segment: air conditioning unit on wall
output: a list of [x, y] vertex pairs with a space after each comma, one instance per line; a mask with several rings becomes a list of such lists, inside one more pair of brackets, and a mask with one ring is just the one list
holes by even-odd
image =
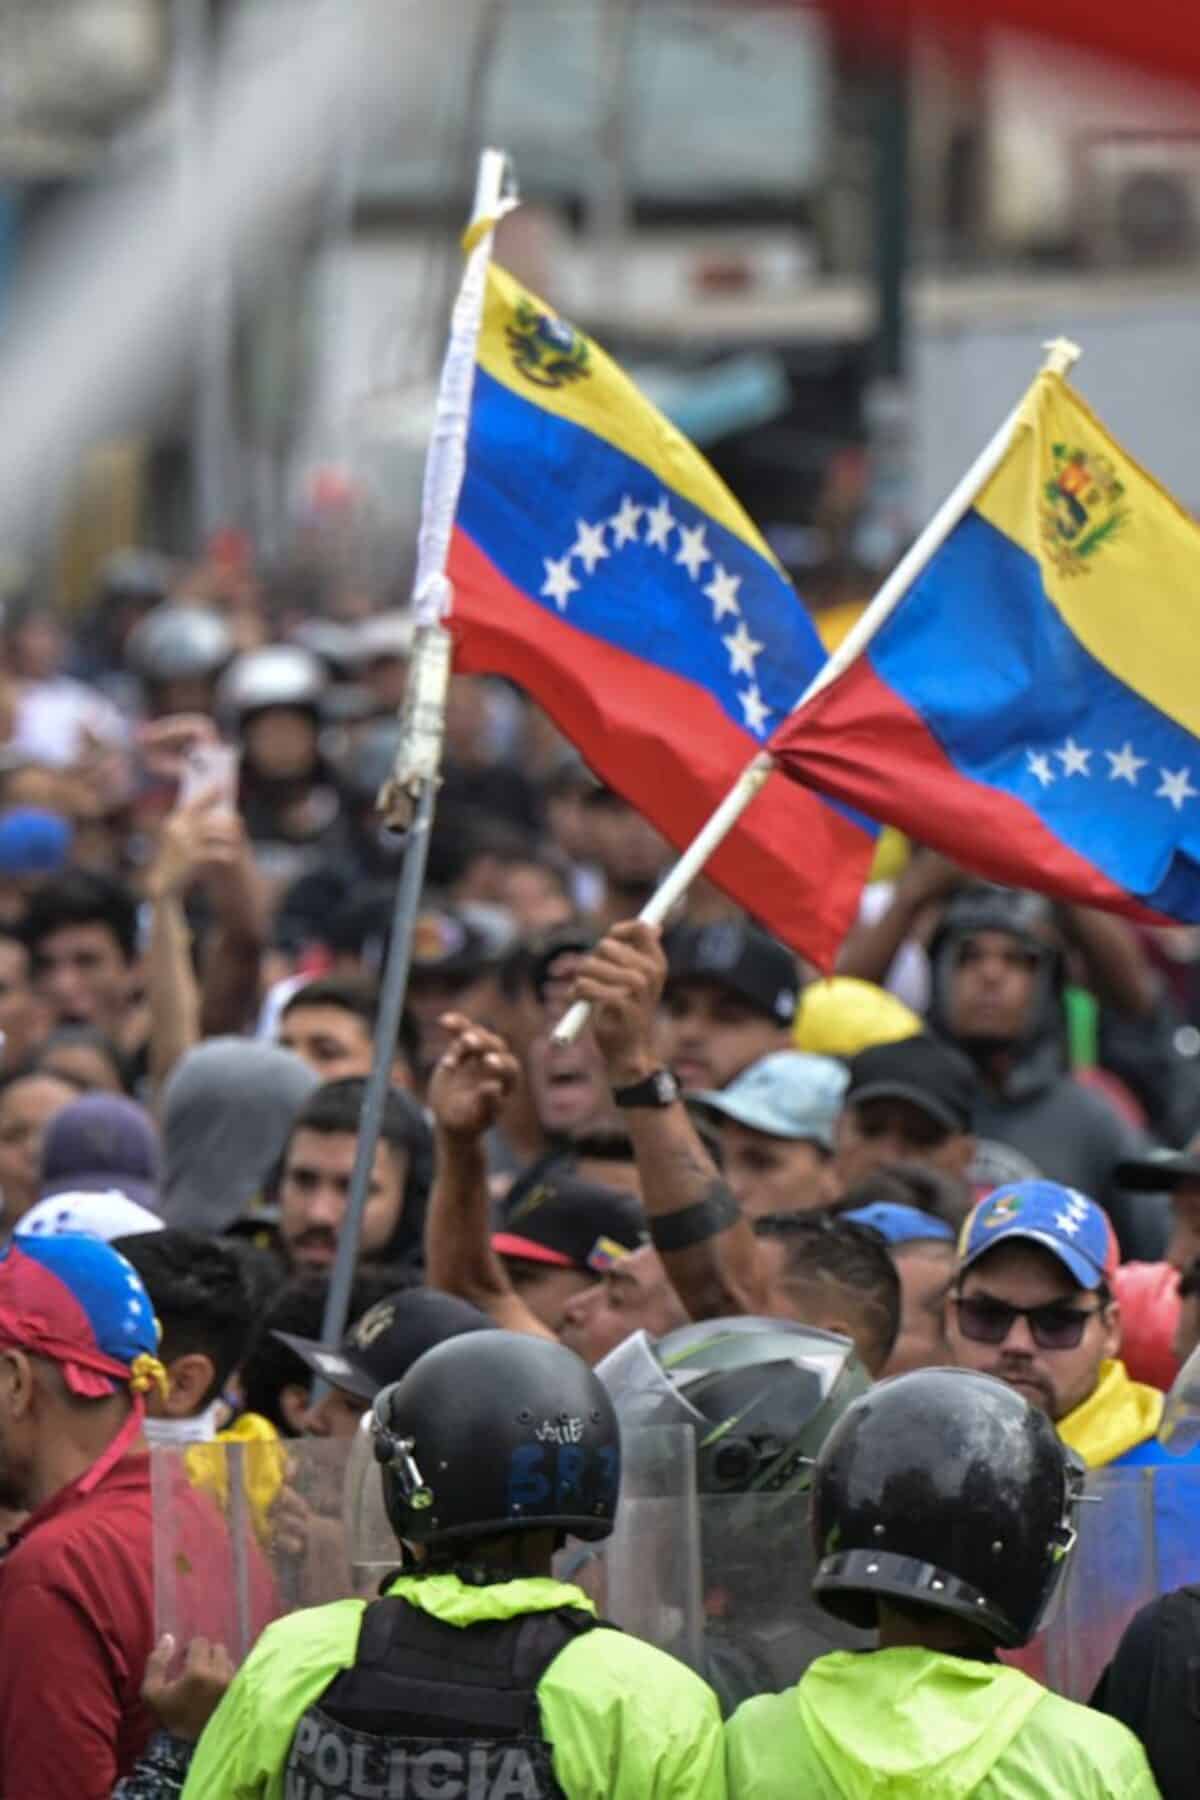
[[1076, 146], [1079, 245], [1085, 255], [1094, 265], [1153, 266], [1187, 261], [1200, 254], [1200, 133], [1159, 133], [1139, 131], [1089, 137]]

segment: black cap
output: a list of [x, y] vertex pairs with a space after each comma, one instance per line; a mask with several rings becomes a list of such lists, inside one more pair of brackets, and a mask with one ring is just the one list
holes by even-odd
[[650, 1241], [641, 1203], [629, 1192], [582, 1180], [567, 1171], [544, 1170], [530, 1182], [513, 1184], [499, 1228], [492, 1238], [492, 1247], [498, 1254], [597, 1275]]
[[919, 1035], [888, 1044], [873, 1046], [859, 1053], [849, 1063], [850, 1079], [843, 1104], [850, 1105], [877, 1099], [906, 1100], [931, 1116], [950, 1133], [970, 1130], [978, 1083], [972, 1063], [961, 1053], [931, 1036]]
[[799, 993], [798, 973], [792, 953], [767, 934], [741, 921], [725, 921], [703, 926], [680, 926], [671, 932], [665, 942], [668, 965], [667, 987], [692, 980], [716, 984], [783, 1027], [793, 1022]]
[[1177, 1151], [1165, 1149], [1151, 1152], [1145, 1157], [1119, 1161], [1115, 1168], [1115, 1180], [1121, 1187], [1138, 1192], [1165, 1192], [1188, 1182], [1200, 1184], [1200, 1149]]
[[402, 1378], [422, 1353], [443, 1341], [469, 1332], [496, 1329], [487, 1315], [465, 1301], [431, 1288], [400, 1289], [372, 1306], [355, 1323], [337, 1348], [278, 1330], [271, 1334], [297, 1354], [319, 1377], [333, 1387], [369, 1401], [384, 1387]]

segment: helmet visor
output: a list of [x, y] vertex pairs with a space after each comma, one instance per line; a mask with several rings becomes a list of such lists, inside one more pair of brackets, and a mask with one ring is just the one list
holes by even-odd
[[652, 1426], [691, 1425], [700, 1430], [707, 1425], [703, 1415], [691, 1405], [660, 1364], [653, 1345], [645, 1330], [639, 1330], [607, 1354], [596, 1367], [596, 1373], [611, 1397], [623, 1433]]
[[368, 1580], [380, 1578], [400, 1563], [400, 1550], [384, 1505], [382, 1470], [374, 1449], [375, 1435], [373, 1413], [369, 1410], [362, 1415], [352, 1445], [344, 1476], [343, 1513], [347, 1535], [347, 1551], [355, 1576]]

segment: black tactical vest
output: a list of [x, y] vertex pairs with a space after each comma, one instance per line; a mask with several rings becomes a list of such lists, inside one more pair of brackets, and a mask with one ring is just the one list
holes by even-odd
[[570, 1641], [602, 1622], [582, 1610], [568, 1607], [461, 1627], [442, 1622], [396, 1596], [379, 1599], [365, 1608], [354, 1666], [340, 1673], [298, 1722], [286, 1764], [284, 1800], [567, 1800], [554, 1774], [550, 1746], [542, 1734], [536, 1689], [547, 1668]]

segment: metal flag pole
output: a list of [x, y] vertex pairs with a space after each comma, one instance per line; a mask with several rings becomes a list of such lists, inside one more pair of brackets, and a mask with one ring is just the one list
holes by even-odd
[[[386, 825], [406, 832], [405, 854], [396, 894], [370, 1072], [360, 1121], [346, 1214], [341, 1225], [322, 1327], [322, 1341], [336, 1344], [345, 1329], [369, 1185], [380, 1136], [410, 968], [413, 932], [423, 886], [439, 779], [453, 641], [444, 625], [452, 597], [446, 570], [451, 534], [463, 478], [477, 344], [482, 319], [494, 225], [517, 201], [505, 192], [509, 165], [503, 151], [486, 149], [480, 159], [472, 217], [466, 239], [469, 255], [454, 309], [426, 465], [413, 602], [416, 629], [402, 717], [401, 738], [393, 770], [378, 803]], [[318, 1379], [313, 1388], [314, 1400], [328, 1387]]]
[[[1006, 454], [1025, 405], [1025, 395], [1004, 422], [890, 574], [869, 606], [797, 701], [793, 713], [840, 676], [859, 655], [969, 509], [983, 485], [991, 478]], [[776, 765], [769, 751], [762, 751], [747, 765], [732, 788], [637, 916], [652, 926], [662, 923], [766, 782]], [[1065, 375], [1082, 352], [1070, 341], [1060, 337], [1045, 345], [1047, 355], [1039, 374]], [[572, 1043], [588, 1021], [590, 1002], [576, 1001], [551, 1033], [555, 1044]]]

